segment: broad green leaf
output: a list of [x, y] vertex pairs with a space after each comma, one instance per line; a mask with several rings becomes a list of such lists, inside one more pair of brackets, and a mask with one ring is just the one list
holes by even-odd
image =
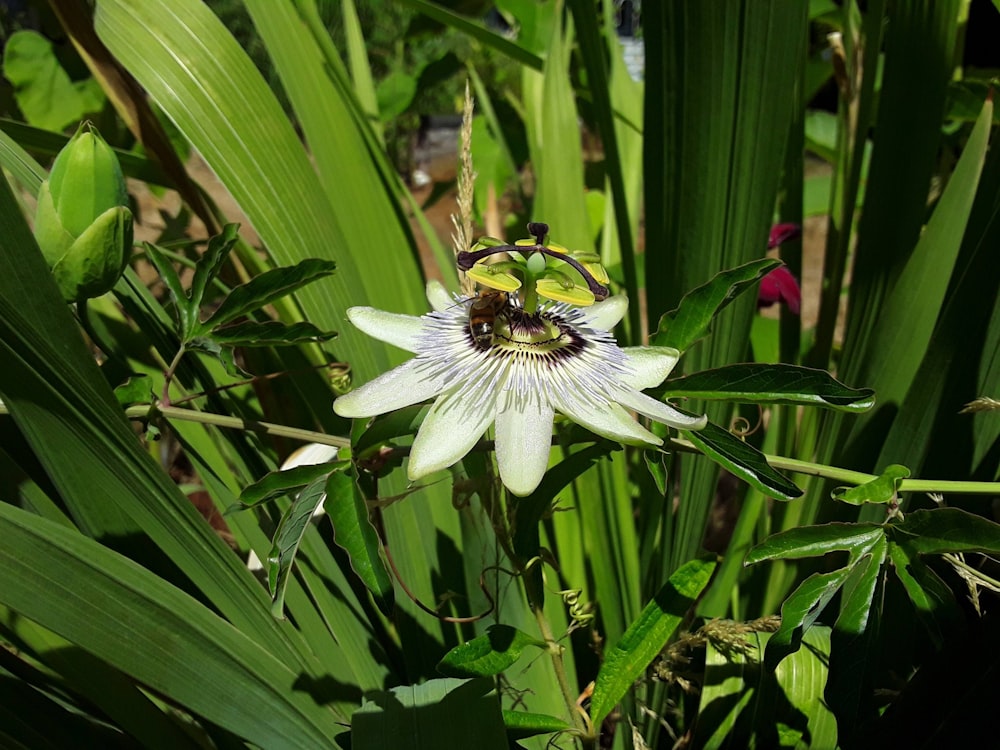
[[379, 114], [383, 121], [388, 121], [401, 115], [408, 109], [417, 92], [417, 78], [403, 71], [393, 71], [379, 82], [376, 91]]
[[309, 322], [299, 322], [288, 325], [279, 321], [256, 322], [247, 321], [214, 329], [206, 336], [221, 344], [233, 347], [247, 347], [280, 346], [313, 341], [326, 341], [336, 337], [337, 332], [324, 332]]
[[369, 457], [371, 453], [395, 439], [409, 435], [415, 435], [429, 407], [422, 404], [417, 404], [374, 417], [367, 425], [360, 420], [355, 421], [355, 429], [360, 432], [352, 441], [352, 450], [359, 460]]
[[834, 489], [831, 494], [833, 499], [853, 505], [861, 505], [865, 503], [883, 504], [895, 501], [898, 497], [898, 491], [902, 481], [910, 476], [910, 470], [904, 466], [894, 464], [885, 468], [880, 476], [859, 486], [851, 487], [839, 487]]
[[293, 468], [270, 472], [259, 480], [248, 486], [240, 493], [240, 505], [236, 508], [247, 508], [256, 506], [304, 487], [334, 471], [346, 469], [350, 463], [343, 461], [332, 461], [323, 463], [297, 466]]
[[476, 748], [480, 750], [507, 750], [508, 746], [499, 702], [491, 679], [464, 680], [446, 678], [429, 681], [417, 686], [401, 686], [388, 691], [370, 693], [361, 708], [353, 714], [350, 747], [354, 750], [381, 750], [399, 746], [400, 738], [408, 738], [407, 747], [413, 750], [438, 750], [442, 748]]
[[326, 486], [327, 499], [326, 509], [334, 528], [334, 542], [348, 554], [353, 570], [371, 594], [378, 607], [388, 617], [392, 614], [394, 603], [393, 584], [380, 555], [380, 544], [377, 532], [371, 522], [367, 505], [351, 476], [345, 472], [336, 472], [328, 478]]
[[768, 496], [778, 499], [789, 500], [799, 497], [803, 494], [801, 489], [767, 463], [765, 456], [753, 446], [710, 421], [703, 429], [696, 431], [681, 431], [685, 437], [707, 456], [752, 486]]
[[257, 276], [232, 290], [208, 319], [196, 326], [197, 336], [213, 328], [230, 322], [289, 294], [310, 283], [333, 273], [336, 265], [330, 261], [312, 258], [307, 258], [292, 266], [273, 269]]
[[326, 482], [323, 477], [311, 483], [301, 491], [281, 517], [273, 538], [271, 548], [267, 557], [267, 572], [268, 588], [273, 600], [271, 611], [275, 618], [284, 619], [284, 599], [292, 566], [304, 533], [316, 510], [324, 501], [326, 497], [325, 488]]
[[781, 625], [778, 631], [772, 635], [765, 652], [765, 663], [772, 669], [782, 660], [799, 649], [804, 633], [808, 631], [830, 601], [841, 588], [851, 574], [851, 568], [843, 568], [829, 573], [814, 573], [803, 581], [787, 598], [781, 608]]
[[829, 523], [821, 525], [795, 528], [772, 535], [756, 546], [748, 554], [744, 565], [751, 565], [765, 560], [792, 559], [815, 557], [838, 551], [849, 551], [853, 558], [868, 551], [885, 533], [882, 526], [875, 524]]
[[0, 565], [7, 573], [0, 578], [0, 602], [98, 657], [164, 697], [263, 747], [322, 747], [337, 728], [336, 715], [296, 688], [301, 672], [241, 632], [193, 598], [139, 566], [78, 533], [5, 504], [0, 504]]
[[903, 520], [889, 525], [888, 530], [891, 539], [898, 544], [904, 545], [914, 552], [921, 554], [937, 554], [961, 552], [978, 552], [986, 554], [1000, 554], [1000, 525], [984, 518], [956, 508], [941, 508], [930, 510], [920, 510], [907, 514]]
[[897, 577], [903, 585], [921, 623], [936, 648], [941, 648], [944, 644], [946, 637], [961, 631], [962, 617], [954, 594], [947, 584], [906, 545], [889, 543], [889, 555]]
[[708, 584], [715, 567], [714, 561], [694, 560], [679, 568], [645, 608], [639, 617], [628, 629], [619, 642], [605, 652], [605, 660], [596, 678], [590, 710], [591, 718], [595, 727], [599, 725], [668, 642], [682, 622], [700, 594]]
[[204, 253], [199, 257], [187, 296], [187, 303], [181, 309], [181, 317], [185, 333], [193, 331], [201, 319], [199, 313], [208, 286], [217, 276], [223, 264], [239, 238], [237, 224], [226, 224], [220, 234], [211, 238]]
[[521, 739], [537, 735], [572, 730], [572, 727], [563, 720], [549, 715], [504, 709], [502, 713], [504, 724], [507, 730], [508, 737], [513, 740]]
[[729, 400], [752, 403], [800, 404], [820, 406], [854, 412], [868, 410], [874, 404], [874, 392], [870, 389], [855, 389], [842, 384], [825, 371], [791, 365], [744, 363], [695, 373], [665, 382], [662, 397], [683, 397]]
[[477, 677], [494, 676], [506, 670], [517, 662], [525, 648], [529, 646], [545, 649], [545, 643], [509, 626], [496, 624], [489, 627], [485, 633], [450, 650], [437, 666], [438, 672], [450, 677]]
[[775, 259], [763, 259], [752, 261], [733, 269], [717, 273], [711, 280], [685, 294], [678, 307], [666, 313], [660, 318], [657, 330], [650, 339], [654, 345], [674, 347], [683, 352], [707, 334], [715, 317], [739, 295], [753, 288], [762, 277], [782, 263]]
[[814, 624], [802, 638], [802, 647], [794, 654], [782, 660], [774, 670], [777, 682], [797, 716], [793, 714], [784, 718], [784, 722], [791, 728], [799, 730], [802, 715], [806, 718], [807, 724], [802, 741], [795, 745], [796, 750], [804, 750], [808, 747], [816, 748], [837, 747], [837, 726], [836, 721], [826, 702], [825, 695], [831, 646], [831, 628]]
[[147, 374], [134, 374], [129, 376], [125, 382], [115, 387], [114, 391], [115, 397], [119, 404], [123, 406], [127, 406], [138, 403], [146, 403], [150, 402], [152, 395], [152, 380]]

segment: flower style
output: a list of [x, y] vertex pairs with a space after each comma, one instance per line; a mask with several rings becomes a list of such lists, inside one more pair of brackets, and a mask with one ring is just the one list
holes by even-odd
[[559, 412], [600, 436], [628, 444], [661, 445], [662, 440], [639, 424], [626, 410], [632, 410], [674, 428], [692, 430], [705, 426], [706, 417], [690, 416], [640, 392], [661, 383], [675, 366], [680, 352], [669, 347], [618, 347], [610, 331], [627, 312], [627, 297], [615, 296], [583, 309], [560, 303], [549, 303], [528, 314], [513, 297], [497, 313], [491, 343], [470, 331], [470, 300], [453, 297], [438, 283], [428, 284], [428, 298], [433, 311], [421, 317], [389, 313], [368, 307], [350, 308], [347, 316], [356, 327], [371, 336], [416, 354], [414, 358], [334, 401], [334, 412], [345, 417], [370, 417], [434, 398], [434, 403], [414, 439], [408, 463], [408, 477], [412, 481], [455, 464], [468, 453], [495, 421], [495, 449], [501, 480], [514, 495], [529, 495], [539, 484], [547, 468], [555, 412]]

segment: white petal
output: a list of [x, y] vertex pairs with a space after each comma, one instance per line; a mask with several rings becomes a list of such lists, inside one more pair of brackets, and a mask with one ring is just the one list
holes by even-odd
[[560, 411], [573, 420], [596, 434], [614, 441], [630, 444], [641, 444], [662, 445], [662, 440], [637, 422], [627, 411], [617, 404], [613, 403], [599, 409], [585, 409], [575, 408], [571, 405], [557, 405]]
[[494, 419], [496, 396], [489, 391], [477, 399], [468, 393], [458, 398], [453, 393], [439, 398], [425, 418], [411, 449], [407, 472], [409, 479], [415, 480], [433, 472], [449, 467], [463, 458], [483, 435]]
[[553, 408], [536, 398], [518, 398], [514, 391], [508, 390], [501, 397], [496, 419], [496, 455], [500, 476], [503, 483], [514, 495], [525, 496], [534, 491], [543, 478], [548, 465], [554, 416]]
[[314, 465], [325, 463], [335, 460], [339, 451], [338, 447], [315, 443], [309, 443], [294, 451], [281, 465], [280, 470], [285, 471], [299, 466]]
[[628, 391], [616, 394], [617, 400], [624, 406], [659, 422], [678, 429], [696, 430], [702, 428], [707, 422], [707, 416], [689, 416], [678, 411], [666, 403], [659, 401], [637, 391]]
[[628, 347], [623, 349], [626, 358], [625, 365], [628, 371], [622, 378], [624, 383], [639, 391], [659, 385], [672, 371], [679, 359], [680, 353], [677, 349], [670, 347]]
[[428, 374], [426, 367], [419, 366], [419, 360], [413, 359], [387, 372], [364, 385], [336, 399], [333, 405], [334, 412], [343, 417], [370, 417], [417, 403], [433, 397], [442, 391], [445, 386], [444, 373]]
[[372, 337], [415, 354], [418, 339], [424, 324], [423, 319], [413, 316], [386, 312], [369, 307], [352, 307], [347, 310], [348, 319], [361, 331]]
[[455, 305], [456, 300], [439, 281], [433, 280], [427, 283], [426, 288], [426, 296], [432, 309], [438, 312], [442, 312]]
[[628, 298], [624, 295], [615, 295], [582, 310], [585, 319], [588, 325], [598, 330], [609, 331], [622, 320], [628, 308]]

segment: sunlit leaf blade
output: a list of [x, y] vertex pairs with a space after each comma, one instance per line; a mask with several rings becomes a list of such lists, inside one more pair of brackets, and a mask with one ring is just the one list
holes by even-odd
[[709, 399], [721, 399], [752, 403], [798, 404], [820, 406], [847, 411], [865, 411], [874, 404], [874, 391], [866, 388], [856, 389], [842, 384], [825, 371], [783, 364], [744, 363], [695, 373], [665, 382], [663, 397], [685, 397]]
[[273, 599], [271, 611], [276, 618], [284, 619], [284, 598], [293, 564], [306, 529], [316, 510], [326, 497], [324, 479], [318, 479], [302, 490], [282, 516], [274, 535], [267, 559], [268, 567], [267, 571], [268, 587]]
[[848, 551], [855, 555], [864, 553], [885, 533], [882, 526], [874, 524], [829, 523], [820, 525], [795, 528], [772, 535], [756, 546], [748, 554], [744, 564], [750, 565], [766, 560], [807, 558], [819, 556], [838, 551]]
[[911, 550], [905, 545], [890, 543], [889, 554], [896, 576], [902, 584], [924, 629], [937, 648], [942, 647], [947, 636], [957, 633], [962, 623], [962, 615], [953, 592], [944, 581]]
[[816, 573], [808, 577], [790, 594], [781, 607], [781, 626], [769, 640], [765, 653], [765, 663], [772, 669], [789, 654], [798, 650], [805, 632], [807, 632], [848, 578], [851, 572], [851, 568], [843, 568], [829, 573]]
[[951, 552], [979, 552], [987, 554], [1000, 554], [1000, 525], [982, 517], [957, 508], [942, 508], [931, 510], [920, 510], [907, 514], [903, 520], [889, 525], [888, 532], [893, 541], [906, 546], [914, 552], [921, 554], [939, 554]]
[[544, 648], [546, 644], [510, 626], [497, 624], [489, 627], [485, 633], [450, 650], [437, 666], [439, 673], [452, 677], [480, 677], [497, 675], [512, 666], [520, 657], [525, 648], [529, 646]]
[[695, 727], [694, 743], [696, 747], [721, 748], [727, 744], [749, 746], [753, 729], [752, 716], [759, 709], [760, 693], [765, 677], [761, 672], [758, 653], [761, 649], [760, 634], [750, 632], [746, 637], [746, 651], [718, 648], [712, 639], [707, 639], [706, 646], [704, 681], [700, 692], [698, 718]]
[[391, 616], [394, 604], [394, 595], [392, 581], [380, 555], [380, 544], [378, 535], [369, 518], [367, 506], [352, 477], [345, 472], [335, 472], [327, 479], [326, 490], [327, 495], [326, 510], [334, 528], [334, 542], [349, 555], [353, 570], [371, 594], [379, 609], [387, 616]]
[[695, 431], [681, 431], [684, 436], [707, 456], [761, 492], [776, 499], [789, 500], [799, 497], [804, 493], [794, 483], [768, 464], [764, 455], [754, 447], [710, 421], [703, 429]]
[[136, 374], [130, 376], [126, 381], [115, 387], [114, 391], [116, 399], [120, 405], [125, 406], [137, 403], [150, 402], [152, 395], [152, 380], [147, 374]]
[[199, 257], [188, 293], [188, 303], [182, 308], [182, 320], [186, 331], [192, 331], [199, 320], [199, 310], [204, 301], [205, 293], [208, 286], [216, 277], [238, 239], [238, 224], [226, 224], [220, 234], [211, 238], [204, 253]]
[[41, 186], [42, 181], [47, 178], [47, 173], [12, 137], [0, 129], [0, 165], [10, 172], [32, 195], [36, 195]]
[[187, 304], [187, 298], [178, 273], [168, 258], [152, 243], [142, 243], [147, 258], [153, 265], [167, 289], [176, 308], [178, 321], [182, 323], [187, 315], [185, 311]]
[[837, 728], [836, 721], [826, 702], [824, 694], [827, 680], [831, 643], [831, 630], [827, 626], [815, 625], [804, 634], [801, 648], [778, 664], [775, 671], [777, 681], [792, 707], [800, 716], [790, 715], [783, 720], [791, 729], [801, 731], [801, 715], [806, 718], [807, 724], [803, 733], [803, 743], [797, 744], [797, 748], [802, 746], [808, 736], [808, 746], [816, 748], [837, 747]]
[[445, 677], [414, 686], [403, 686], [372, 694], [352, 717], [351, 750], [380, 750], [398, 746], [401, 737], [408, 737], [407, 746], [413, 750], [437, 750], [441, 748], [476, 748], [482, 750], [507, 750], [508, 746], [498, 699], [491, 679], [462, 680]]
[[502, 710], [504, 724], [507, 730], [508, 737], [513, 740], [521, 739], [536, 735], [570, 730], [571, 726], [563, 720], [556, 717], [543, 714], [509, 710]]
[[674, 347], [683, 352], [708, 333], [715, 316], [741, 294], [749, 290], [766, 274], [782, 264], [777, 259], [763, 259], [752, 261], [733, 269], [719, 272], [709, 281], [687, 293], [676, 308], [664, 314], [652, 339], [653, 345]]
[[277, 321], [258, 322], [246, 321], [237, 324], [224, 326], [211, 331], [207, 336], [219, 343], [229, 346], [242, 347], [280, 346], [313, 341], [327, 341], [337, 336], [336, 332], [324, 332], [309, 322], [302, 322], [287, 324]]
[[0, 535], [5, 541], [0, 550], [0, 563], [7, 574], [0, 578], [0, 602], [94, 654], [171, 700], [263, 747], [274, 746], [310, 748], [322, 746], [337, 728], [336, 715], [316, 703], [304, 692], [293, 688], [301, 674], [189, 596], [140, 567], [75, 532], [5, 504], [0, 504]]
[[256, 506], [310, 484], [321, 477], [325, 477], [333, 471], [346, 468], [350, 463], [343, 461], [331, 461], [325, 463], [297, 466], [293, 468], [270, 472], [259, 480], [246, 487], [240, 495], [240, 507], [247, 508]]
[[312, 258], [308, 258], [292, 266], [273, 269], [257, 276], [232, 290], [208, 319], [199, 326], [199, 333], [232, 321], [289, 294], [310, 283], [333, 273], [336, 265], [330, 261]]
[[700, 594], [708, 584], [715, 567], [714, 561], [694, 560], [679, 568], [645, 608], [637, 620], [633, 622], [619, 642], [605, 652], [605, 660], [596, 678], [590, 712], [595, 727], [600, 724], [667, 643], [680, 625]]
[[910, 470], [904, 466], [894, 464], [885, 468], [882, 474], [874, 479], [861, 485], [850, 487], [839, 487], [834, 489], [831, 494], [833, 499], [853, 505], [860, 505], [865, 503], [882, 504], [891, 502], [897, 499], [899, 487], [904, 479], [910, 476]]

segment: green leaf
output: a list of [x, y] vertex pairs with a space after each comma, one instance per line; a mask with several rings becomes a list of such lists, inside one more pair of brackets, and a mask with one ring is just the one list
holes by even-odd
[[197, 261], [194, 274], [187, 297], [187, 304], [182, 307], [181, 317], [186, 339], [189, 332], [193, 332], [200, 320], [199, 311], [204, 301], [205, 292], [209, 284], [217, 277], [222, 265], [239, 239], [238, 230], [239, 224], [225, 224], [221, 233], [211, 238], [205, 251]]
[[803, 495], [802, 491], [792, 482], [768, 464], [764, 455], [754, 447], [710, 421], [703, 429], [696, 431], [681, 431], [685, 437], [707, 456], [767, 496], [785, 500], [790, 500]]
[[273, 269], [257, 276], [246, 283], [234, 288], [209, 318], [195, 327], [199, 335], [207, 331], [245, 315], [289, 294], [310, 283], [333, 273], [336, 265], [331, 261], [312, 258], [308, 258], [293, 266]]
[[487, 632], [450, 650], [437, 666], [439, 673], [452, 677], [481, 677], [497, 675], [511, 667], [520, 657], [525, 648], [529, 646], [544, 648], [545, 643], [509, 626], [496, 624], [487, 628]]
[[683, 397], [732, 400], [740, 402], [814, 405], [852, 412], [866, 411], [874, 404], [874, 392], [870, 389], [855, 389], [842, 384], [825, 371], [791, 365], [746, 363], [703, 371], [664, 382], [662, 398]]
[[289, 325], [278, 321], [257, 322], [253, 321], [246, 321], [236, 324], [213, 329], [208, 336], [220, 344], [235, 347], [276, 346], [289, 345], [311, 341], [325, 341], [336, 337], [336, 332], [323, 332], [309, 322], [300, 322]]
[[152, 394], [152, 379], [144, 373], [130, 375], [123, 383], [114, 388], [115, 398], [121, 406], [128, 406], [133, 404], [150, 402]]
[[796, 559], [821, 556], [832, 552], [847, 551], [854, 557], [869, 550], [874, 543], [885, 534], [883, 527], [877, 524], [834, 523], [794, 528], [771, 536], [750, 550], [745, 561], [745, 565], [751, 565], [765, 560]]
[[284, 619], [284, 599], [293, 563], [304, 533], [316, 510], [323, 502], [326, 496], [325, 489], [326, 482], [321, 478], [316, 480], [301, 491], [281, 518], [273, 538], [271, 548], [267, 557], [267, 570], [268, 588], [273, 600], [271, 611], [273, 616], [278, 619]]
[[572, 729], [571, 725], [561, 719], [550, 715], [509, 710], [502, 710], [503, 721], [510, 739], [517, 740], [541, 734], [568, 731]]
[[799, 585], [786, 599], [781, 608], [781, 627], [769, 640], [765, 653], [765, 662], [771, 670], [788, 655], [798, 650], [804, 635], [808, 631], [830, 601], [847, 580], [851, 572], [850, 568], [844, 568], [828, 573], [814, 573]]
[[219, 617], [201, 603], [145, 569], [72, 530], [0, 502], [0, 565], [6, 574], [0, 577], [0, 603], [45, 627], [124, 672], [169, 700], [262, 747], [289, 747], [310, 748], [324, 746], [337, 727], [335, 714], [314, 701], [307, 692], [295, 688], [302, 676], [299, 670]]
[[978, 552], [986, 554], [1000, 554], [1000, 525], [984, 518], [956, 508], [941, 508], [930, 510], [920, 510], [907, 514], [903, 520], [889, 525], [888, 530], [891, 539], [898, 544], [905, 545], [914, 552], [921, 554], [936, 554], [964, 552]]
[[749, 262], [736, 268], [718, 273], [708, 282], [687, 293], [682, 299], [678, 307], [664, 314], [660, 319], [657, 330], [651, 338], [653, 345], [674, 347], [683, 352], [707, 334], [716, 315], [741, 294], [753, 288], [762, 277], [782, 263], [775, 259], [762, 259]]
[[179, 323], [183, 324], [184, 312], [187, 306], [187, 296], [183, 288], [179, 275], [167, 257], [154, 245], [150, 243], [142, 243], [147, 258], [154, 266], [168, 290], [176, 309], [176, 316]]
[[910, 476], [910, 470], [904, 466], [894, 464], [886, 467], [879, 477], [856, 487], [837, 487], [831, 493], [831, 497], [836, 500], [854, 505], [861, 505], [865, 503], [883, 504], [895, 501], [898, 497], [898, 491], [902, 481]]
[[352, 715], [351, 749], [356, 750], [382, 750], [399, 746], [401, 738], [407, 738], [406, 747], [415, 750], [438, 750], [442, 748], [476, 748], [480, 750], [507, 750], [508, 746], [499, 701], [494, 690], [494, 682], [487, 678], [468, 680], [445, 678], [428, 681], [418, 686], [401, 686], [388, 691], [376, 691], [368, 695], [363, 705]]
[[962, 624], [962, 615], [952, 590], [934, 571], [920, 560], [919, 555], [906, 545], [890, 543], [889, 554], [897, 577], [902, 584], [915, 610], [918, 618], [936, 648], [942, 648], [946, 637], [956, 632]]
[[377, 606], [388, 617], [392, 616], [394, 601], [393, 584], [380, 555], [380, 539], [370, 519], [367, 505], [351, 476], [346, 473], [338, 472], [328, 478], [326, 488], [327, 498], [326, 509], [334, 529], [334, 542], [348, 554], [353, 570], [371, 594]]
[[631, 624], [619, 642], [605, 653], [605, 660], [596, 679], [590, 711], [594, 727], [599, 725], [668, 642], [681, 624], [698, 597], [708, 584], [715, 567], [715, 561], [695, 560], [684, 565], [672, 574], [667, 582], [643, 610], [638, 619]]
[[303, 465], [288, 469], [270, 472], [256, 482], [246, 487], [240, 495], [240, 504], [237, 508], [248, 508], [256, 506], [304, 487], [335, 471], [341, 471], [349, 467], [350, 463], [346, 461], [331, 461], [326, 463]]
[[401, 115], [408, 109], [417, 92], [417, 77], [401, 71], [393, 71], [379, 82], [376, 91], [379, 114], [383, 121], [388, 121]]

